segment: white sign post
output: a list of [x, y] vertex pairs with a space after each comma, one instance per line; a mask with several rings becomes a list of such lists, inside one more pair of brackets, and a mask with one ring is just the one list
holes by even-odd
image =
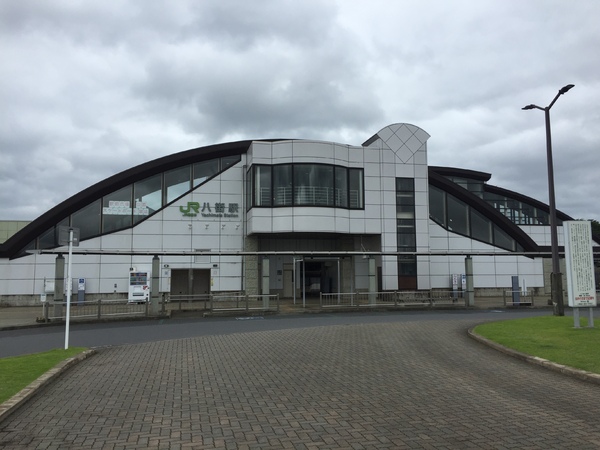
[[[70, 310], [72, 290], [72, 246], [79, 246], [79, 229], [71, 227], [63, 226], [59, 228], [59, 245], [63, 245], [68, 244], [68, 255], [67, 284], [66, 317], [65, 340], [64, 349], [68, 350], [69, 340], [70, 314]], [[65, 243], [65, 240], [67, 229], [68, 231], [68, 236]]]
[[587, 307], [589, 311], [588, 327], [594, 328], [593, 319], [593, 309], [597, 304], [593, 258], [591, 223], [590, 221], [568, 221], [563, 223], [565, 243], [565, 252], [568, 288], [568, 296], [569, 306], [573, 308], [574, 322], [575, 329], [580, 327], [579, 314], [579, 308]]

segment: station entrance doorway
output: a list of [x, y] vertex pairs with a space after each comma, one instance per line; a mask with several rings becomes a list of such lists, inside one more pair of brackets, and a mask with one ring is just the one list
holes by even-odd
[[171, 294], [176, 295], [197, 296], [210, 294], [210, 280], [211, 276], [210, 269], [172, 269], [171, 274]]
[[294, 304], [297, 296], [304, 300], [307, 298], [318, 298], [321, 293], [338, 293], [341, 285], [341, 262], [340, 258], [299, 258], [294, 260], [294, 288]]

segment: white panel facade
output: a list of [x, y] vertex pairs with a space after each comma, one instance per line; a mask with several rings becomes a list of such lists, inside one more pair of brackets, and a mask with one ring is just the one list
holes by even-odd
[[[388, 253], [376, 257], [381, 274], [381, 290], [397, 290], [401, 279], [396, 252], [403, 246], [417, 246], [416, 281], [418, 289], [451, 289], [452, 275], [465, 273], [465, 254], [472, 254], [475, 288], [505, 288], [510, 286], [510, 276], [517, 275], [528, 288], [544, 287], [544, 268], [541, 260], [512, 255], [508, 251], [447, 230], [430, 218], [429, 191], [430, 185], [427, 152], [428, 133], [414, 125], [398, 123], [385, 127], [362, 146], [307, 140], [252, 142], [238, 163], [228, 168], [131, 228], [82, 241], [79, 250], [140, 253], [135, 255], [74, 256], [73, 277], [86, 277], [88, 292], [98, 294], [118, 294], [126, 292], [130, 269], [151, 270], [153, 253], [169, 252], [182, 254], [161, 255], [161, 265], [174, 270], [197, 270], [206, 279], [210, 270], [210, 291], [231, 291], [245, 289], [244, 276], [250, 276], [241, 256], [217, 254], [239, 252], [275, 241], [278, 247], [300, 252], [318, 248], [329, 252], [339, 248]], [[256, 165], [292, 164], [316, 164], [363, 169], [363, 208], [357, 209], [316, 206], [259, 206], [248, 208], [245, 181]], [[54, 279], [56, 256], [35, 254], [10, 260], [0, 258], [0, 302], [4, 295], [41, 295], [45, 279]], [[413, 217], [410, 212], [398, 210], [397, 178], [412, 178], [414, 182], [414, 217], [416, 234], [414, 243], [401, 228], [407, 225], [399, 220]], [[342, 284], [357, 290], [369, 290], [369, 260], [354, 256], [345, 266]], [[283, 257], [273, 257], [271, 267], [272, 289], [283, 292], [292, 259], [285, 263]], [[537, 246], [550, 246], [550, 226], [519, 225]], [[349, 189], [341, 190], [338, 181], [330, 186], [302, 185], [302, 189], [324, 189], [328, 199], [350, 197]], [[213, 255], [195, 256], [190, 253], [198, 251], [213, 251]], [[279, 195], [288, 195], [287, 186], [279, 186]], [[350, 172], [331, 171], [343, 179]], [[261, 195], [269, 192], [260, 181]], [[559, 246], [564, 234], [559, 230]], [[251, 258], [247, 258], [251, 265], [257, 262]]]

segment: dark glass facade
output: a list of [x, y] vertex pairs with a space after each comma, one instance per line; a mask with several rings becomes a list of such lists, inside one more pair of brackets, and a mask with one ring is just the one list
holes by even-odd
[[161, 209], [241, 160], [240, 155], [224, 157], [187, 165], [160, 173], [130, 184], [93, 201], [64, 219], [57, 225], [42, 233], [38, 239], [27, 248], [30, 249], [45, 249], [57, 247], [58, 226], [72, 226], [80, 229], [80, 240], [86, 239], [124, 229], [129, 228], [141, 222]]
[[[396, 178], [396, 204], [397, 238], [397, 248], [398, 252], [416, 252], [416, 232], [415, 209], [415, 196], [414, 179], [410, 178]], [[398, 284], [400, 289], [416, 289], [417, 266], [416, 255], [398, 255]]]
[[[510, 197], [489, 192], [485, 192], [482, 199], [499, 211], [517, 225], [550, 225], [549, 213], [527, 203]], [[562, 220], [557, 219], [557, 224], [562, 226]]]
[[349, 168], [338, 166], [322, 164], [282, 164], [273, 166], [263, 165], [253, 165], [249, 171], [249, 176], [251, 192], [248, 208], [257, 207], [306, 206], [331, 207], [353, 209], [364, 209], [363, 169]]
[[430, 218], [441, 226], [449, 231], [501, 248], [512, 251], [523, 251], [522, 247], [511, 237], [490, 219], [483, 214], [461, 200], [437, 187], [429, 185], [429, 198]]

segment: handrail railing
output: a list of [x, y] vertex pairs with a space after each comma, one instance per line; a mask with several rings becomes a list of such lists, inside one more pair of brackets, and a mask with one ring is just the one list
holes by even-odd
[[214, 312], [223, 311], [254, 311], [258, 310], [265, 311], [279, 311], [280, 307], [279, 295], [275, 294], [264, 295], [260, 294], [256, 295], [247, 295], [242, 292], [221, 292], [213, 294], [189, 295], [168, 295], [167, 302], [171, 311], [202, 310]]
[[503, 301], [505, 306], [534, 306], [534, 291], [507, 290], [503, 290]]
[[447, 291], [433, 290], [429, 291], [397, 291], [375, 292], [333, 293], [320, 293], [320, 308], [367, 307], [390, 306], [421, 306], [425, 305], [429, 306], [444, 305], [465, 306], [465, 302], [464, 291]]
[[[99, 299], [94, 301], [72, 302], [70, 309], [70, 320], [91, 319], [98, 319], [121, 316], [148, 316], [149, 310], [149, 303], [145, 302], [133, 303], [126, 300]], [[42, 302], [42, 315], [44, 321], [61, 320], [66, 320], [66, 314], [67, 302], [59, 302], [61, 314], [55, 314], [55, 303]]]

